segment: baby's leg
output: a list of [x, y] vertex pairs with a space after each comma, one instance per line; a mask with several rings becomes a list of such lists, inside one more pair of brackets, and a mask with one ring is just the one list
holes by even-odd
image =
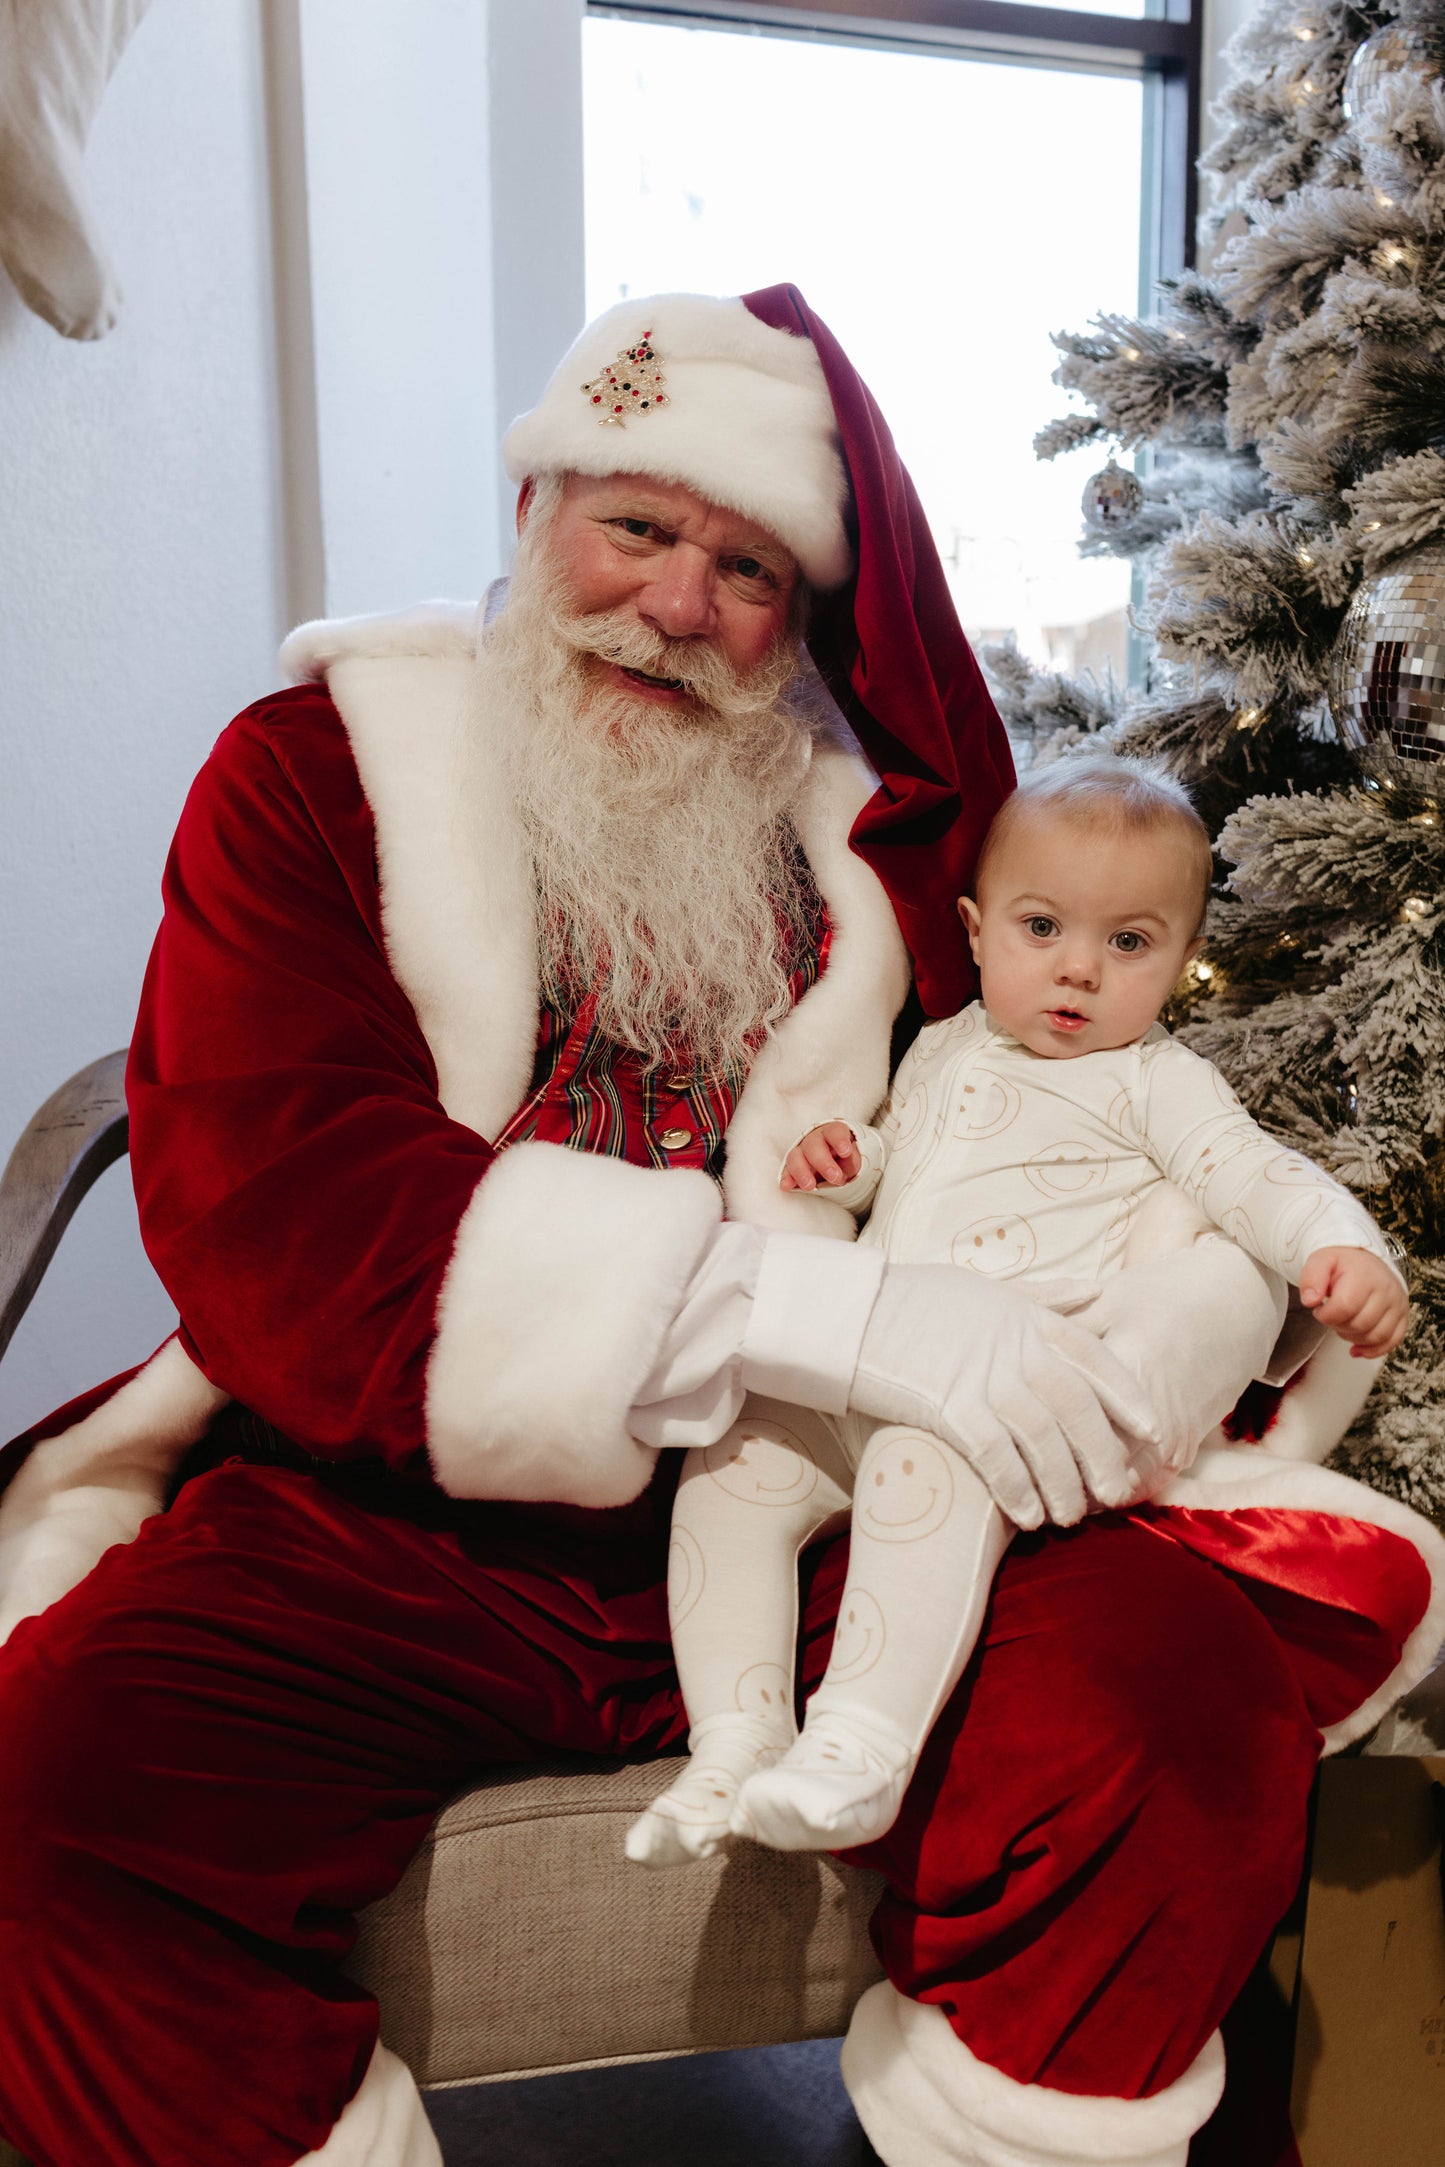
[[727, 1838], [737, 1788], [760, 1764], [786, 1750], [796, 1735], [793, 1676], [798, 1614], [797, 1555], [824, 1522], [848, 1510], [849, 1468], [825, 1418], [797, 1408], [752, 1397], [734, 1428], [717, 1445], [688, 1453], [673, 1513], [668, 1592], [674, 1648], [690, 1729], [690, 1759], [682, 1773], [627, 1832], [626, 1856], [640, 1863], [665, 1866], [713, 1854]]
[[892, 1824], [933, 1722], [961, 1676], [976, 1641], [992, 1582], [1013, 1530], [967, 1464], [926, 1431], [880, 1425], [865, 1444], [856, 1475], [849, 1568], [831, 1660], [796, 1744], [776, 1764], [748, 1777], [739, 1794], [733, 1830], [782, 1849], [840, 1849], [879, 1837]]

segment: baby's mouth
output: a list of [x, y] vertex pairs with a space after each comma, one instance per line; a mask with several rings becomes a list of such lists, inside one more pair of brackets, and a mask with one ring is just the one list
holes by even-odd
[[1048, 1012], [1050, 1021], [1058, 1028], [1066, 1030], [1080, 1029], [1089, 1019], [1083, 1012], [1071, 1008], [1059, 1007]]

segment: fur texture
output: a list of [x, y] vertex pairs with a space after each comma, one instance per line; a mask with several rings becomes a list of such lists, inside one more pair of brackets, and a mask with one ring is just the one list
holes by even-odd
[[480, 1184], [461, 1226], [439, 1303], [437, 1336], [428, 1371], [427, 1412], [431, 1459], [437, 1479], [450, 1494], [614, 1506], [638, 1496], [651, 1475], [656, 1455], [629, 1437], [624, 1423], [721, 1213], [716, 1188], [703, 1174], [655, 1171], [550, 1144], [525, 1143], [506, 1153]]
[[1161, 2092], [1139, 2100], [1082, 2096], [1018, 2082], [977, 2059], [953, 2031], [941, 2007], [906, 1999], [886, 1980], [868, 1989], [856, 2006], [841, 2058], [845, 2083], [868, 2136], [884, 2158], [917, 2167], [1168, 2167], [1185, 2167], [1190, 2139], [1214, 2110], [1223, 2091], [1224, 2052], [1216, 2032], [1181, 2079]]
[[0, 1645], [24, 1618], [41, 1613], [82, 1580], [110, 1547], [132, 1541], [145, 1519], [162, 1509], [170, 1476], [228, 1395], [209, 1383], [173, 1338], [131, 1379], [83, 1420], [34, 1448], [0, 1498]]
[[[737, 299], [673, 295], [622, 302], [592, 322], [563, 359], [535, 408], [514, 423], [503, 444], [508, 475], [518, 484], [533, 474], [572, 472], [602, 477], [625, 471], [687, 486], [706, 499], [757, 520], [792, 551], [810, 584], [821, 591], [839, 586], [852, 570], [852, 554], [843, 521], [850, 494], [831, 401], [813, 343], [763, 324]], [[666, 404], [617, 424], [603, 425], [583, 386], [649, 332], [664, 376]]]

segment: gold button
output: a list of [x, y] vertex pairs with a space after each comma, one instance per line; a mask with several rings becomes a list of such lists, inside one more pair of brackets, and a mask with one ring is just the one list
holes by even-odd
[[692, 1132], [685, 1128], [671, 1127], [662, 1131], [658, 1140], [663, 1148], [670, 1151], [682, 1149], [692, 1142]]

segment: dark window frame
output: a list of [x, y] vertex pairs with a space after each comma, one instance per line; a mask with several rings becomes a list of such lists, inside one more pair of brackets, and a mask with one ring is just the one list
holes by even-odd
[[1073, 11], [1001, 0], [834, 0], [823, 9], [771, 4], [771, 0], [589, 0], [588, 13], [788, 36], [809, 35], [848, 42], [955, 51], [970, 57], [1084, 70], [1138, 73], [1146, 83], [1144, 171], [1141, 175], [1141, 311], [1149, 312], [1156, 283], [1193, 266], [1198, 203], [1196, 163], [1200, 148], [1203, 0], [1146, 0], [1152, 12], [1141, 18]]

